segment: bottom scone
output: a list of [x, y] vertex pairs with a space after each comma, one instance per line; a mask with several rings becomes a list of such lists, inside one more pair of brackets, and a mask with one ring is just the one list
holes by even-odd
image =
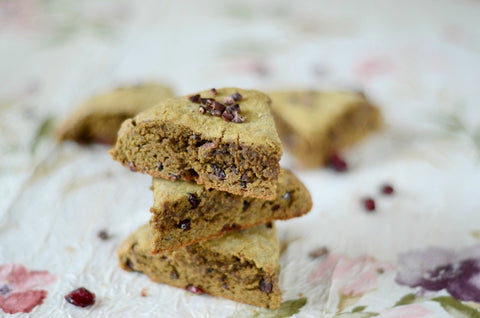
[[279, 265], [278, 261], [280, 248], [276, 230], [272, 225], [263, 225], [240, 231], [230, 233], [218, 239], [211, 240], [155, 255], [150, 254], [152, 234], [149, 225], [144, 225], [126, 239], [120, 248], [118, 254], [121, 267], [126, 270], [142, 272], [148, 276], [154, 281], [186, 289], [195, 293], [205, 293], [257, 306], [275, 309], [279, 307], [281, 302], [281, 292], [278, 285]]

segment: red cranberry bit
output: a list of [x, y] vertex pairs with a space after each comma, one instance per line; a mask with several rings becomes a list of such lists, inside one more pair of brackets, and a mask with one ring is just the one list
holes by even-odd
[[242, 96], [239, 92], [237, 92], [235, 93], [231, 95], [230, 95], [235, 101], [239, 101], [242, 100], [243, 97]]
[[192, 102], [196, 103], [200, 103], [201, 102], [201, 98], [199, 94], [197, 94], [195, 95], [189, 96], [188, 99]]
[[261, 280], [259, 284], [259, 289], [267, 294], [271, 292], [273, 288], [273, 284], [269, 283], [268, 284], [265, 280]]
[[364, 198], [363, 201], [364, 208], [368, 211], [374, 211], [375, 209], [375, 202], [372, 198], [368, 197], [369, 198]]
[[386, 184], [382, 186], [381, 191], [384, 194], [389, 195], [393, 194], [394, 190], [395, 189], [391, 186], [392, 185]]
[[178, 225], [179, 228], [185, 231], [191, 230], [190, 229], [190, 220], [188, 219], [184, 219], [186, 220], [182, 220]]
[[330, 156], [329, 161], [329, 165], [330, 167], [338, 172], [343, 172], [347, 170], [347, 165], [343, 158], [337, 153], [334, 153]]
[[199, 206], [200, 200], [196, 195], [197, 194], [192, 193], [188, 193], [188, 199], [191, 205], [192, 209], [194, 209]]
[[137, 168], [134, 162], [130, 162], [129, 164], [129, 168], [132, 172], [136, 172], [137, 170]]
[[191, 285], [189, 285], [185, 288], [190, 292], [196, 294], [203, 294], [205, 293], [203, 289], [199, 287]]
[[213, 87], [210, 91], [214, 96], [218, 94], [218, 91], [214, 88]]
[[76, 289], [71, 292], [65, 296], [65, 300], [70, 303], [76, 306], [81, 307], [86, 307], [94, 304], [95, 302], [95, 294], [91, 292], [83, 287]]

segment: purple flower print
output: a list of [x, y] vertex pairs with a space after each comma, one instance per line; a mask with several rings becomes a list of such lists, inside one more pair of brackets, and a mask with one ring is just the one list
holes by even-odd
[[432, 291], [437, 291], [445, 289], [451, 295], [458, 300], [480, 302], [480, 245], [476, 245], [472, 247], [459, 252], [454, 251], [442, 248], [428, 248], [424, 250], [411, 251], [399, 255], [398, 270], [396, 278], [397, 283], [411, 287], [420, 287], [425, 290]]

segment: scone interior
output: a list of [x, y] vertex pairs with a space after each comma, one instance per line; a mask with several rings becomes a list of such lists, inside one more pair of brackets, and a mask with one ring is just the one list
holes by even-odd
[[311, 210], [312, 202], [309, 192], [298, 178], [289, 170], [283, 170], [277, 186], [276, 200], [267, 201], [262, 199], [243, 197], [225, 192], [213, 190], [209, 191], [203, 187], [192, 182], [178, 181], [174, 182], [155, 177], [153, 181], [154, 204], [151, 209], [152, 215], [150, 223], [152, 231], [152, 253], [156, 253], [177, 248], [220, 236], [230, 231], [246, 228], [280, 219], [287, 219], [300, 216]]
[[373, 105], [361, 94], [353, 92], [329, 91], [279, 91], [269, 93], [273, 101], [272, 109], [279, 134], [286, 148], [290, 150], [304, 167], [313, 167], [327, 164], [331, 154], [356, 143], [372, 131], [381, 126], [381, 118], [379, 108]]
[[173, 97], [173, 93], [170, 88], [160, 84], [149, 83], [145, 84], [125, 87], [120, 87], [108, 92], [93, 97], [81, 105], [73, 112], [69, 118], [64, 121], [57, 131], [58, 138], [61, 140], [73, 140], [80, 143], [85, 143], [96, 142], [114, 145], [118, 131], [123, 121], [131, 117], [165, 99]]
[[146, 224], [126, 239], [119, 250], [119, 256], [120, 266], [126, 270], [142, 272], [148, 276], [154, 281], [197, 292], [202, 292], [240, 302], [262, 307], [279, 308], [281, 301], [281, 292], [278, 285], [279, 266], [278, 262], [280, 249], [275, 228], [264, 225], [241, 231], [231, 233], [219, 239], [215, 239], [161, 254], [153, 255], [149, 254], [151, 235], [150, 227]]
[[216, 89], [215, 94], [210, 91], [199, 92], [201, 98], [209, 98], [221, 101], [235, 93], [241, 94], [242, 98], [238, 104], [245, 121], [240, 123], [229, 122], [220, 117], [199, 111], [200, 105], [192, 101], [186, 96], [167, 100], [139, 114], [135, 118], [125, 121], [122, 125], [116, 145], [110, 152], [113, 158], [132, 170], [146, 173], [152, 176], [172, 180], [192, 180], [207, 187], [239, 195], [274, 200], [280, 171], [279, 161], [282, 154], [281, 142], [278, 136], [270, 109], [271, 98], [260, 92], [235, 88]]

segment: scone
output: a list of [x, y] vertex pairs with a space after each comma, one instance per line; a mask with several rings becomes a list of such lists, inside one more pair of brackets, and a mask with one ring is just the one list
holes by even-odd
[[379, 109], [368, 101], [362, 94], [354, 92], [328, 91], [277, 91], [268, 93], [272, 100], [272, 110], [279, 135], [285, 146], [298, 160], [303, 167], [314, 167], [327, 164], [331, 155], [345, 147], [350, 146], [362, 139], [364, 136], [380, 127], [381, 123], [381, 118]]
[[230, 233], [218, 239], [211, 240], [181, 248], [173, 251], [155, 255], [150, 255], [150, 244], [152, 237], [149, 225], [145, 225], [135, 232], [124, 241], [118, 252], [120, 265], [125, 270], [142, 272], [148, 276], [154, 281], [185, 289], [195, 293], [205, 293], [261, 307], [278, 308], [281, 302], [281, 292], [278, 284], [280, 247], [275, 228], [263, 225], [240, 231]]
[[113, 145], [116, 139], [118, 131], [122, 122], [126, 119], [131, 117], [165, 99], [173, 97], [173, 93], [171, 89], [163, 85], [150, 83], [134, 86], [118, 88], [114, 90], [94, 97], [88, 100], [77, 108], [68, 119], [65, 120], [57, 131], [58, 140], [73, 140], [80, 143], [98, 142]]
[[115, 147], [109, 151], [113, 158], [134, 171], [146, 173], [152, 176], [172, 180], [192, 180], [209, 188], [247, 197], [254, 197], [270, 200], [275, 198], [278, 179], [280, 175], [279, 161], [282, 154], [282, 148], [270, 110], [271, 99], [261, 92], [234, 88], [223, 88], [217, 90], [213, 89], [196, 94], [167, 100], [151, 108], [124, 122], [121, 127]]
[[152, 233], [152, 252], [156, 253], [177, 248], [220, 236], [230, 231], [242, 229], [280, 219], [287, 219], [300, 216], [311, 210], [312, 202], [309, 192], [297, 177], [290, 171], [284, 170], [277, 187], [275, 200], [269, 201], [256, 198], [248, 198], [215, 190], [210, 191], [199, 185], [192, 182], [178, 181], [174, 182], [159, 178], [153, 179], [154, 204], [151, 209], [152, 215], [150, 222]]

